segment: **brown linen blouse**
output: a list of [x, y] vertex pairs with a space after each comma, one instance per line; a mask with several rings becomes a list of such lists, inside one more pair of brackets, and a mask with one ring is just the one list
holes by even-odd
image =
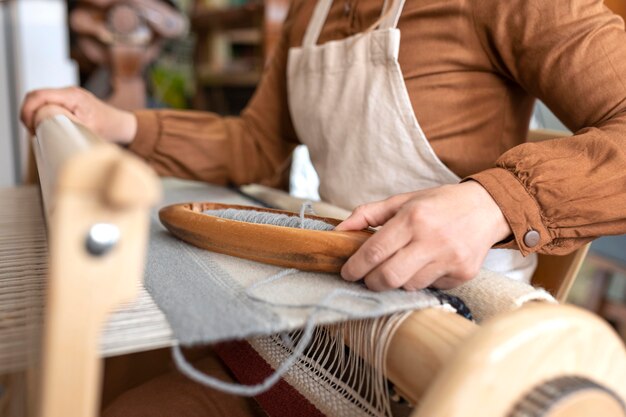
[[[626, 34], [622, 20], [597, 0], [407, 0], [398, 25], [402, 36], [399, 59], [414, 111], [437, 156], [457, 175], [478, 181], [488, 190], [504, 213], [514, 233], [514, 240], [501, 246], [520, 249], [524, 255], [532, 252], [564, 254], [600, 235], [626, 233]], [[211, 113], [184, 111], [137, 111], [138, 133], [129, 148], [147, 160], [158, 173], [222, 184], [260, 182], [275, 185], [284, 184], [291, 151], [298, 142], [290, 117], [287, 100], [286, 69], [288, 48], [300, 45], [316, 0], [294, 1], [280, 41], [253, 98], [239, 117], [221, 117]], [[380, 15], [382, 0], [335, 0], [319, 41], [338, 39], [366, 30]], [[544, 102], [576, 135], [539, 143], [524, 143], [535, 96]], [[531, 229], [540, 232], [540, 243], [531, 248], [524, 245], [524, 234]]]

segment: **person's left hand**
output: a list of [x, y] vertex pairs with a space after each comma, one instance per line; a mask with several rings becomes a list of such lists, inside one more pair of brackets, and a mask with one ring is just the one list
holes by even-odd
[[354, 281], [364, 278], [368, 288], [379, 291], [403, 287], [408, 290], [422, 289], [432, 285], [441, 289], [453, 288], [476, 276], [489, 249], [496, 243], [510, 236], [511, 230], [499, 207], [486, 190], [477, 182], [470, 181], [459, 184], [443, 186], [394, 196], [385, 200], [360, 206], [334, 230], [356, 230], [383, 225], [381, 229], [365, 242], [343, 267], [340, 273], [345, 280]]

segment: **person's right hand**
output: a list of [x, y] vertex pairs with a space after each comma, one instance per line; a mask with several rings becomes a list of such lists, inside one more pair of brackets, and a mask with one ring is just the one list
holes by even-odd
[[70, 112], [74, 120], [82, 124], [106, 140], [122, 144], [129, 144], [134, 138], [137, 127], [136, 117], [132, 113], [118, 109], [105, 103], [97, 98], [91, 93], [81, 88], [74, 87], [56, 89], [42, 89], [33, 91], [27, 94], [21, 109], [21, 120], [33, 135], [39, 122], [50, 115], [45, 111], [39, 112], [48, 105], [60, 106]]

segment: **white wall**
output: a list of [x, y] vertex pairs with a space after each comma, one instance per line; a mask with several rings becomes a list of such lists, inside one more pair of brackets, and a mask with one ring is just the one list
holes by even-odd
[[14, 120], [11, 97], [12, 95], [9, 86], [9, 72], [7, 50], [7, 36], [8, 32], [3, 23], [8, 20], [7, 5], [0, 2], [0, 187], [7, 187], [15, 184], [16, 178], [14, 147]]
[[548, 108], [543, 102], [537, 100], [533, 114], [530, 125], [530, 129], [546, 129], [564, 131], [570, 132], [563, 124]]
[[[5, 19], [5, 34], [10, 32], [9, 46], [6, 50], [8, 54], [6, 65], [0, 67], [0, 79], [3, 72], [9, 76], [9, 82], [14, 92], [9, 102], [16, 131], [12, 136], [13, 147], [17, 149], [17, 161], [18, 183], [27, 169], [27, 132], [19, 123], [18, 114], [21, 103], [26, 93], [34, 89], [48, 87], [59, 87], [77, 84], [78, 78], [76, 65], [69, 59], [69, 40], [67, 20], [67, 7], [64, 0], [9, 0], [4, 3], [8, 19]], [[0, 91], [1, 99], [5, 99], [7, 89]], [[0, 41], [0, 47], [5, 46]], [[4, 149], [0, 149], [4, 155]]]

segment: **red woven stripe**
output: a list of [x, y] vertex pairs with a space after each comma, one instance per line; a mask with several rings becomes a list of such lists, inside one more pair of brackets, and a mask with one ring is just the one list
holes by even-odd
[[[268, 363], [245, 341], [220, 343], [214, 347], [215, 351], [229, 368], [240, 383], [249, 385], [259, 383], [274, 372]], [[282, 379], [268, 391], [255, 398], [267, 414], [272, 417], [325, 417], [322, 413], [293, 387]]]

